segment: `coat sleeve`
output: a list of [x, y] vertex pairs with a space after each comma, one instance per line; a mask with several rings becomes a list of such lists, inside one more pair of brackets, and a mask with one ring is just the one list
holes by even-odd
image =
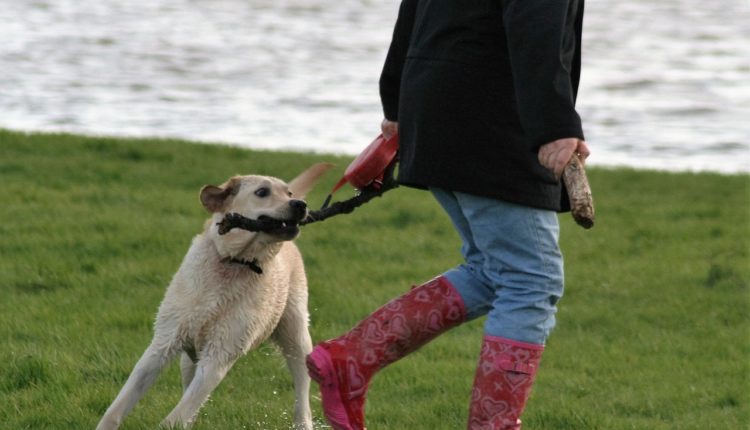
[[533, 150], [537, 150], [542, 145], [557, 139], [571, 137], [584, 138], [580, 118], [575, 109], [575, 102], [580, 66], [580, 27], [583, 10], [583, 0], [504, 0], [502, 4], [503, 22], [505, 28], [511, 66], [520, 119]]
[[398, 121], [398, 111], [401, 75], [409, 47], [416, 11], [418, 0], [403, 0], [400, 6], [397, 21], [395, 25], [392, 40], [386, 58], [379, 82], [381, 101], [384, 113], [386, 119], [393, 121]]

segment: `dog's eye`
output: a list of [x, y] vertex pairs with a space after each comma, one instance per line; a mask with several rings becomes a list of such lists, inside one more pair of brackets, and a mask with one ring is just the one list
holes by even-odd
[[288, 197], [292, 197], [293, 195], [294, 194], [290, 191], [287, 192]]
[[266, 187], [265, 187], [257, 189], [254, 194], [259, 197], [262, 198], [268, 197], [270, 194], [270, 189]]

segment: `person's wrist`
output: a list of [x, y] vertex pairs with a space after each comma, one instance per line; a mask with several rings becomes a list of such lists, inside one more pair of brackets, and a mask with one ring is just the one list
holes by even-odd
[[386, 118], [381, 123], [381, 129], [383, 136], [387, 139], [389, 139], [398, 133], [398, 122], [395, 121], [391, 121]]

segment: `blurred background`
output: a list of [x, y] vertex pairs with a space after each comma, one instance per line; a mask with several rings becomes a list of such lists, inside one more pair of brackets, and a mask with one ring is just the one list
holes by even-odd
[[[378, 79], [399, 6], [399, 1], [351, 0], [0, 0], [0, 128], [124, 136], [175, 137], [261, 149], [278, 149], [346, 154], [357, 154], [378, 132], [382, 115], [378, 92]], [[586, 4], [583, 75], [578, 107], [593, 154], [591, 165], [644, 167], [670, 170], [750, 172], [750, 0], [676, 0], [646, 1], [591, 0]]]

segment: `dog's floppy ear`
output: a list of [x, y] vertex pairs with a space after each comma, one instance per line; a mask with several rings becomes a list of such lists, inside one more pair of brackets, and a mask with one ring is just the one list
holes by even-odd
[[204, 207], [210, 212], [219, 212], [223, 210], [227, 201], [228, 197], [235, 195], [238, 193], [240, 185], [239, 181], [233, 178], [221, 186], [207, 185], [202, 188], [200, 192], [200, 200]]
[[290, 182], [288, 186], [294, 197], [300, 199], [304, 198], [306, 195], [313, 187], [323, 174], [333, 167], [334, 165], [330, 163], [317, 163], [307, 169]]

